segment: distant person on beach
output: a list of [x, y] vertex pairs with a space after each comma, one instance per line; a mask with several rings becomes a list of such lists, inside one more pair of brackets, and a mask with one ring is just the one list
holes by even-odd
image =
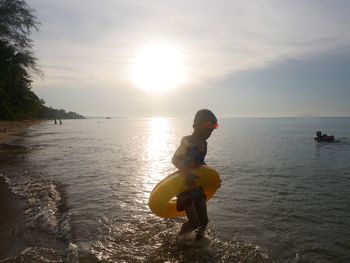
[[59, 124], [62, 125], [62, 122], [60, 118], [59, 120]]
[[192, 173], [192, 169], [196, 168], [205, 164], [204, 160], [207, 152], [207, 140], [211, 135], [214, 130], [218, 128], [217, 118], [209, 109], [202, 109], [197, 112], [195, 116], [193, 126], [194, 130], [192, 135], [186, 136], [182, 138], [181, 142], [172, 159], [172, 163], [179, 169], [180, 173], [186, 176], [186, 182], [191, 189], [181, 193], [177, 197], [177, 202], [176, 207], [178, 211], [185, 211], [188, 219], [182, 226], [179, 233], [179, 237], [189, 232], [196, 231], [196, 239], [199, 240], [203, 238], [208, 221], [206, 201], [206, 197], [202, 188], [200, 187], [195, 187], [195, 181], [198, 177]]
[[54, 123], [56, 126], [57, 122], [56, 119], [54, 119]]

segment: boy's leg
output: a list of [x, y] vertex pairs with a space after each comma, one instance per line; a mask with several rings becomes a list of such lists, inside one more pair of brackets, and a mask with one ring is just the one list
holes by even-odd
[[196, 208], [199, 221], [199, 228], [196, 237], [198, 240], [202, 238], [204, 234], [206, 227], [208, 223], [208, 219], [206, 202], [206, 198], [201, 198], [195, 202], [195, 206]]
[[179, 233], [179, 235], [183, 235], [184, 234], [192, 231], [197, 228], [201, 225], [201, 222], [198, 215], [196, 206], [194, 202], [192, 200], [191, 204], [186, 207], [185, 210], [188, 220], [188, 221], [183, 224]]

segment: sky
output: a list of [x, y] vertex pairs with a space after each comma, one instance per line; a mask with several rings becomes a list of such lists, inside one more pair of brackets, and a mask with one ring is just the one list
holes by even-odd
[[214, 1], [201, 0], [195, 1], [183, 0], [175, 1], [63, 0], [57, 1], [27, 0], [41, 23], [39, 32], [33, 32], [34, 49], [44, 76], [34, 76], [33, 89], [39, 97], [46, 101], [46, 105], [80, 113], [86, 116], [156, 117], [190, 117], [200, 108], [211, 108], [219, 117], [283, 117], [350, 116], [350, 1], [309, 1], [305, 0], [287, 1]]

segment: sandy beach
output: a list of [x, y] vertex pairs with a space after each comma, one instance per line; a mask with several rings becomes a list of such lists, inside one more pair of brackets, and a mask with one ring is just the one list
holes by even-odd
[[5, 165], [12, 159], [8, 155], [8, 153], [19, 148], [25, 148], [22, 146], [10, 144], [15, 140], [30, 127], [43, 123], [45, 121], [39, 120], [26, 120], [24, 121], [0, 121], [0, 198], [0, 262], [12, 262], [19, 253], [19, 252], [25, 248], [24, 244], [26, 239], [23, 231], [25, 218], [25, 214], [24, 210], [27, 205], [25, 200], [20, 199], [11, 192], [4, 176], [7, 170]]
[[[23, 211], [22, 212], [23, 202], [14, 197], [10, 190], [9, 190], [4, 178], [0, 176], [0, 214], [3, 216], [0, 216], [1, 229], [0, 230], [1, 235], [0, 244], [0, 255], [6, 255], [6, 252], [9, 252], [11, 246], [16, 235], [16, 228], [17, 222], [16, 218], [22, 217]], [[14, 140], [29, 127], [42, 123], [44, 121], [38, 120], [26, 120], [22, 121], [0, 121], [0, 148], [8, 148], [10, 143]], [[1, 169], [0, 174], [1, 176]]]
[[4, 178], [0, 176], [0, 224], [1, 226], [0, 231], [1, 235], [0, 242], [0, 259], [6, 258], [7, 255], [11, 255], [12, 251], [12, 247], [14, 242], [18, 235], [19, 229], [22, 226], [18, 223], [24, 218], [24, 213], [23, 209], [25, 202], [14, 197], [9, 189], [7, 184]]
[[37, 125], [45, 121], [41, 120], [24, 120], [22, 121], [0, 121], [0, 144], [7, 144], [14, 140], [18, 138], [18, 135], [25, 131], [28, 128], [32, 126]]

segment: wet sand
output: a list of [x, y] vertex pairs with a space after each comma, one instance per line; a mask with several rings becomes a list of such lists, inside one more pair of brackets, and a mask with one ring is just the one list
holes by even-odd
[[18, 138], [20, 135], [22, 133], [28, 128], [32, 126], [40, 124], [44, 122], [43, 120], [25, 120], [21, 121], [0, 121], [0, 144], [7, 144]]
[[4, 178], [0, 176], [0, 239], [0, 252], [1, 258], [5, 258], [10, 256], [13, 252], [13, 245], [17, 238], [19, 233], [21, 232], [19, 228], [22, 224], [21, 223], [24, 219], [24, 210], [25, 202], [14, 197], [9, 189], [7, 184]]
[[15, 233], [14, 221], [17, 216], [16, 205], [13, 204], [14, 200], [15, 200], [12, 196], [10, 190], [9, 190], [4, 178], [0, 176], [0, 234], [1, 232], [0, 239], [0, 255], [6, 253], [11, 245], [13, 237]]
[[[38, 255], [44, 255], [44, 258], [53, 262], [61, 262], [65, 257], [65, 243], [57, 241], [47, 242], [53, 238], [47, 233], [41, 233], [26, 226], [26, 211], [28, 208], [28, 202], [12, 193], [6, 179], [5, 175], [14, 170], [22, 172], [18, 166], [16, 155], [25, 153], [26, 148], [20, 145], [16, 145], [15, 140], [21, 138], [23, 133], [30, 127], [43, 123], [45, 121], [37, 120], [27, 120], [25, 121], [18, 121], [8, 122], [0, 121], [0, 263], [17, 262], [39, 262]], [[37, 248], [40, 243], [50, 243], [48, 248], [44, 248], [43, 244]], [[51, 247], [60, 247], [56, 250], [52, 250]], [[36, 252], [40, 249], [45, 250], [41, 253]]]
[[[23, 218], [25, 202], [15, 197], [11, 192], [0, 170], [0, 254], [2, 259], [3, 259], [12, 254], [11, 250], [18, 234], [20, 232], [18, 228], [21, 224], [20, 222]], [[11, 151], [15, 146], [10, 143], [17, 139], [18, 139], [21, 133], [25, 132], [26, 129], [32, 126], [42, 123], [44, 121], [38, 120], [26, 120], [24, 121], [0, 121], [0, 153]], [[2, 155], [0, 157], [1, 164], [5, 161]]]

